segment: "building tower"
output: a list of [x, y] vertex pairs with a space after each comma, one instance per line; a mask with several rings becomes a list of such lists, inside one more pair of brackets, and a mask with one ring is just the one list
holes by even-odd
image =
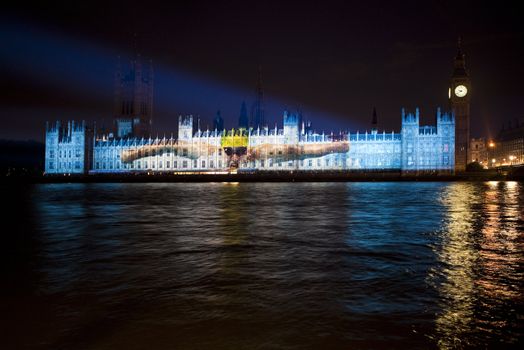
[[261, 75], [261, 68], [259, 65], [258, 72], [258, 77], [256, 89], [256, 97], [252, 107], [251, 113], [251, 117], [250, 126], [254, 128], [266, 126], [264, 111], [264, 104], [262, 84]]
[[373, 110], [372, 119], [372, 125], [371, 129], [372, 133], [376, 133], [378, 129], [377, 128], [377, 116], [376, 109], [374, 106]]
[[245, 101], [243, 101], [241, 106], [239, 118], [238, 127], [247, 129], [249, 125], [249, 121], [246, 104], [245, 105]]
[[218, 110], [215, 117], [213, 121], [213, 130], [221, 131], [224, 130], [224, 121], [222, 117], [221, 118], [221, 114], [220, 110]]
[[459, 37], [458, 44], [458, 51], [454, 61], [454, 69], [452, 74], [450, 87], [448, 91], [448, 96], [450, 104], [450, 108], [455, 116], [455, 170], [459, 172], [465, 171], [469, 158], [470, 118], [470, 105], [471, 85], [469, 77], [465, 67], [465, 56], [462, 52], [461, 45], [461, 40]]
[[116, 126], [116, 133], [117, 137], [133, 136], [140, 137], [149, 137], [151, 133], [151, 129], [153, 114], [153, 69], [151, 60], [148, 69], [144, 71], [140, 55], [137, 54], [134, 60], [131, 61], [129, 69], [123, 72], [119, 61], [115, 77], [115, 90], [114, 115]]

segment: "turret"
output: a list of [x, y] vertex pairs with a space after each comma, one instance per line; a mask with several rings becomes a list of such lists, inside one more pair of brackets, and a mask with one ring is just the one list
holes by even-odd
[[187, 116], [179, 116], [178, 129], [178, 140], [188, 141], [192, 140], [193, 132], [193, 117], [194, 116], [191, 115]]
[[285, 142], [294, 144], [298, 142], [299, 138], [299, 118], [298, 114], [292, 113], [287, 112], [289, 111], [284, 111], [283, 120]]

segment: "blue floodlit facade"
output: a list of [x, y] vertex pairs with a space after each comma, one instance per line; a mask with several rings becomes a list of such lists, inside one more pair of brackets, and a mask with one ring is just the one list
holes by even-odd
[[114, 137], [110, 134], [102, 135], [88, 129], [84, 123], [68, 122], [65, 126], [58, 122], [46, 128], [46, 151], [45, 168], [46, 174], [92, 174], [115, 173], [170, 173], [242, 171], [339, 171], [346, 170], [365, 171], [396, 170], [404, 172], [440, 172], [449, 173], [454, 171], [455, 120], [451, 113], [442, 113], [438, 108], [435, 126], [419, 126], [420, 117], [418, 107], [414, 113], [407, 113], [402, 109], [401, 133], [378, 131], [334, 134], [316, 133], [305, 127], [299, 114], [284, 112], [282, 129], [270, 128], [195, 131], [192, 116], [179, 117], [178, 137], [162, 138]]

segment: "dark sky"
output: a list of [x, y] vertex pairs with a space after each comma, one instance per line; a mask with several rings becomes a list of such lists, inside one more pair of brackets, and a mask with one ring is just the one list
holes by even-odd
[[472, 104], [471, 127], [473, 136], [489, 136], [499, 130], [502, 123], [524, 115], [520, 105], [524, 98], [524, 31], [520, 11], [510, 2], [494, 2], [488, 7], [470, 1], [357, 1], [276, 2], [266, 1], [183, 1], [166, 4], [142, 1], [137, 5], [127, 2], [119, 4], [92, 1], [79, 3], [68, 1], [6, 8], [0, 16], [0, 72], [1, 76], [0, 113], [2, 120], [0, 139], [43, 139], [45, 120], [63, 119], [111, 120], [113, 98], [113, 75], [118, 56], [128, 60], [134, 53], [134, 43], [143, 57], [152, 59], [155, 69], [155, 98], [154, 131], [162, 134], [176, 131], [177, 116], [182, 112], [201, 116], [203, 126], [210, 124], [216, 110], [221, 109], [227, 127], [235, 127], [242, 100], [252, 102], [259, 64], [262, 68], [263, 84], [268, 106], [267, 119], [280, 124], [282, 110], [300, 108], [317, 129], [334, 130], [344, 129], [363, 130], [369, 127], [373, 106], [377, 109], [380, 129], [400, 130], [400, 107], [411, 109], [420, 106], [424, 123], [433, 123], [436, 106], [447, 107], [447, 91], [459, 34], [463, 39], [463, 49], [472, 82]]

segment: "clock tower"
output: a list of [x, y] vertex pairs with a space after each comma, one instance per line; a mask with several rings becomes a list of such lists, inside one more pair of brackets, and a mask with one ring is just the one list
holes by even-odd
[[469, 152], [470, 126], [470, 105], [471, 85], [469, 77], [465, 67], [465, 56], [462, 52], [461, 47], [461, 41], [459, 37], [458, 46], [458, 51], [454, 61], [454, 69], [452, 74], [450, 87], [448, 91], [448, 96], [451, 109], [455, 116], [455, 171], [460, 172], [465, 171], [468, 160]]

